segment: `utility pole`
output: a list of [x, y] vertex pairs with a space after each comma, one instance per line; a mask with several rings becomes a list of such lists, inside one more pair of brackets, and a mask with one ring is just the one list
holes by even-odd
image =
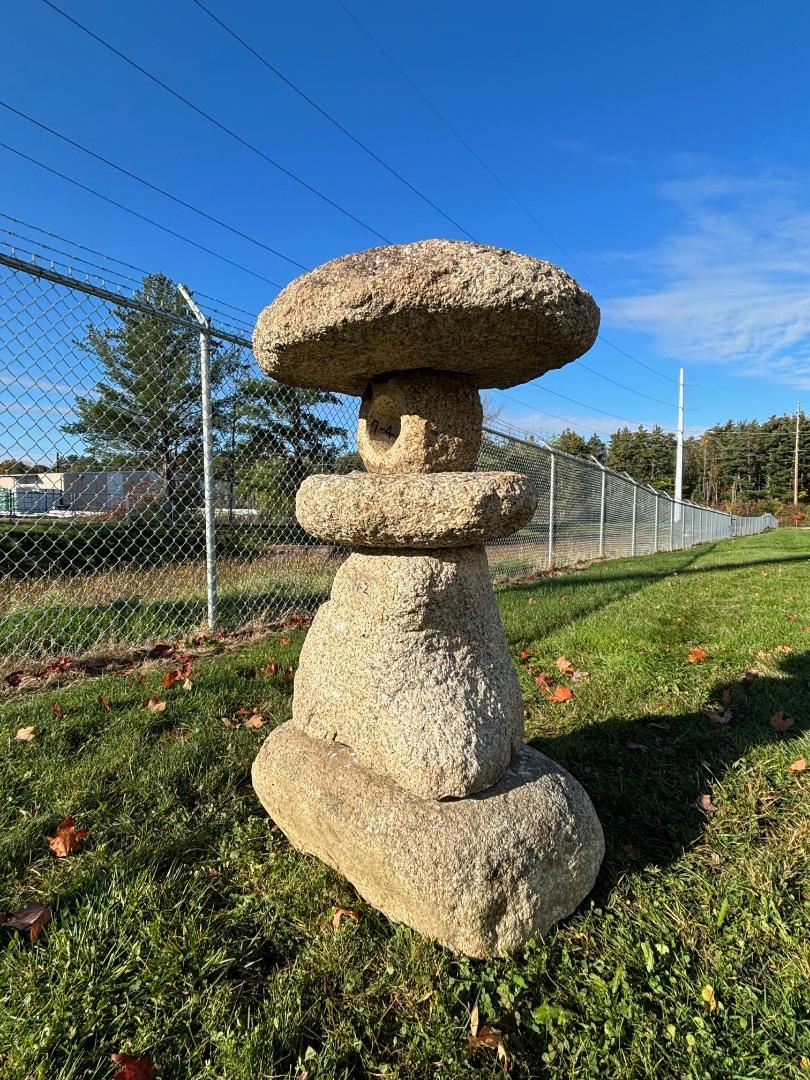
[[794, 493], [793, 498], [794, 504], [798, 504], [799, 498], [799, 442], [800, 426], [801, 406], [800, 402], [797, 402], [795, 437], [793, 483]]
[[683, 482], [683, 443], [684, 421], [684, 369], [680, 368], [679, 380], [678, 425], [677, 434], [677, 446], [675, 480], [675, 521], [681, 521], [681, 506]]

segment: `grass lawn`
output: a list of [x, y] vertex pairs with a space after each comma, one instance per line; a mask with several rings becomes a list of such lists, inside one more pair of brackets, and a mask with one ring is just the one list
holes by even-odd
[[[244, 649], [195, 662], [191, 689], [160, 687], [171, 661], [153, 662], [131, 676], [101, 677], [6, 700], [0, 709], [0, 909], [13, 913], [34, 900], [53, 906], [53, 918], [36, 942], [0, 927], [0, 1077], [4, 1080], [88, 1080], [112, 1075], [111, 1052], [150, 1052], [161, 1080], [381, 1077], [462, 1078], [504, 1075], [493, 1049], [467, 1047], [471, 1009], [502, 1032], [513, 1077], [807, 1078], [810, 1074], [810, 770], [790, 772], [791, 763], [810, 756], [810, 532], [787, 530], [674, 553], [612, 562], [504, 589], [498, 597], [525, 691], [528, 739], [571, 770], [590, 792], [605, 828], [608, 852], [593, 895], [568, 920], [517, 956], [485, 962], [456, 957], [368, 908], [344, 879], [291, 848], [252, 795], [248, 770], [268, 726], [289, 717], [292, 681], [258, 670], [269, 661], [294, 666], [304, 632], [284, 633]], [[57, 860], [45, 840], [67, 814], [89, 831], [79, 853]], [[534, 683], [537, 670], [553, 673], [575, 693], [569, 703], [551, 704]], [[263, 731], [224, 726], [222, 718], [243, 720], [254, 707], [266, 721]], [[563, 654], [589, 675], [575, 682], [560, 676], [554, 661]], [[781, 710], [794, 726], [778, 733], [768, 720]], [[340, 907], [356, 910], [360, 921], [331, 922]], [[166, 700], [163, 712], [138, 707], [153, 694]], [[15, 740], [18, 727], [34, 727], [32, 741]], [[686, 662], [696, 646], [708, 654], [703, 662]], [[699, 796], [709, 796], [708, 813], [694, 807]]]

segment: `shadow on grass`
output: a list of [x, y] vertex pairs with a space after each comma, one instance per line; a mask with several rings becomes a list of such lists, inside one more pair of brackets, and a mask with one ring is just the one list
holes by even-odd
[[[712, 793], [730, 767], [755, 746], [788, 741], [807, 729], [810, 716], [810, 651], [785, 657], [781, 676], [760, 676], [751, 682], [717, 683], [708, 697], [722, 709], [723, 691], [730, 690], [731, 721], [720, 724], [700, 712], [642, 717], [632, 721], [617, 718], [555, 738], [531, 740], [531, 744], [570, 770], [582, 782], [591, 797], [605, 831], [606, 855], [596, 888], [596, 898], [604, 898], [622, 874], [646, 865], [665, 867], [702, 839], [706, 818], [694, 804], [699, 795]], [[778, 734], [768, 721], [780, 709], [796, 723], [788, 733]], [[769, 811], [765, 807], [758, 821], [760, 828], [768, 828]], [[773, 806], [773, 817], [778, 816], [778, 806]]]

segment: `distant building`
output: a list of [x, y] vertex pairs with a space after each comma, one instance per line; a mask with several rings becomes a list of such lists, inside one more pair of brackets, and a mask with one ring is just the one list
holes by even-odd
[[109, 512], [118, 509], [127, 509], [144, 498], [161, 492], [163, 480], [155, 470], [128, 470], [50, 472], [36, 474], [0, 475], [0, 513], [22, 515], [47, 513], [53, 510], [96, 513]]

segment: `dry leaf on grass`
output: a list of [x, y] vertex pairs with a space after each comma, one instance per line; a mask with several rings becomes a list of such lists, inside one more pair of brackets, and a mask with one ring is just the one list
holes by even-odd
[[102, 708], [105, 712], [109, 712], [111, 709], [111, 704], [108, 698], [102, 693], [98, 695], [98, 701]]
[[263, 727], [264, 725], [263, 717], [259, 713], [255, 713], [244, 721], [244, 726], [249, 729], [258, 729]]
[[62, 858], [76, 853], [80, 850], [81, 844], [88, 834], [87, 829], [76, 830], [73, 820], [69, 815], [57, 827], [56, 836], [47, 838], [50, 847], [56, 856]]
[[710, 984], [703, 987], [701, 994], [701, 998], [708, 1008], [711, 1013], [717, 1010], [717, 1001], [715, 997], [714, 988]]
[[556, 661], [556, 666], [561, 673], [565, 675], [571, 675], [576, 671], [574, 664], [564, 656], [560, 656]]
[[693, 647], [687, 655], [687, 662], [692, 663], [698, 663], [703, 662], [708, 659], [708, 653], [703, 649], [699, 647]]
[[789, 645], [781, 644], [776, 647], [776, 651], [780, 653], [785, 655], [793, 653], [794, 649]]
[[790, 613], [785, 617], [790, 621], [798, 621], [798, 617], [796, 614]]
[[522, 661], [527, 661], [530, 657], [530, 653], [526, 648], [519, 650], [519, 659]]
[[745, 670], [743, 677], [743, 682], [749, 684], [755, 680], [756, 678], [760, 677], [760, 672], [751, 668]]
[[724, 725], [730, 722], [732, 718], [732, 714], [730, 710], [726, 709], [722, 712], [710, 706], [705, 706], [701, 708], [701, 713], [715, 723]]
[[288, 636], [284, 636], [279, 639], [279, 644], [282, 646], [289, 646], [292, 639]]
[[44, 906], [36, 902], [32, 902], [23, 909], [2, 919], [2, 925], [10, 929], [17, 930], [23, 933], [27, 933], [31, 942], [35, 942], [41, 934], [44, 927], [52, 919], [52, 910], [50, 906]]
[[166, 702], [157, 696], [152, 696], [140, 707], [151, 712], [163, 712], [166, 708]]
[[716, 812], [717, 808], [712, 802], [709, 794], [701, 794], [695, 801], [694, 806], [706, 814]]
[[794, 775], [797, 775], [805, 771], [807, 767], [807, 762], [805, 758], [800, 758], [789, 765], [789, 772]]
[[559, 686], [553, 692], [549, 694], [548, 701], [555, 703], [560, 703], [568, 701], [573, 698], [573, 692], [569, 687]]
[[64, 719], [65, 714], [61, 707], [57, 703], [53, 702], [50, 705], [50, 709], [53, 715], [58, 719]]
[[268, 675], [275, 676], [279, 670], [279, 664], [274, 661], [270, 661], [260, 668], [261, 673]]
[[779, 710], [770, 717], [769, 724], [776, 732], [786, 732], [794, 727], [795, 721], [791, 718], [785, 716], [784, 710]]
[[226, 717], [221, 717], [221, 724], [227, 728], [234, 729], [238, 729], [240, 726], [240, 722], [236, 720]]
[[112, 1062], [121, 1067], [114, 1075], [111, 1080], [155, 1080], [156, 1075], [153, 1061], [150, 1055], [132, 1055], [121, 1053], [111, 1055]]
[[490, 1025], [479, 1025], [479, 1013], [477, 1003], [471, 1012], [470, 1031], [468, 1038], [468, 1045], [473, 1050], [483, 1047], [494, 1050], [505, 1071], [508, 1067], [508, 1058], [502, 1034]]
[[336, 931], [339, 927], [342, 921], [345, 917], [356, 923], [360, 923], [360, 914], [356, 911], [348, 908], [340, 907], [334, 912], [332, 919], [332, 926]]
[[534, 680], [537, 687], [544, 693], [550, 693], [553, 686], [553, 677], [552, 677], [541, 671], [534, 675]]
[[35, 730], [36, 729], [32, 726], [20, 728], [17, 732], [14, 738], [18, 741], [23, 741], [25, 742], [30, 741], [34, 738]]

